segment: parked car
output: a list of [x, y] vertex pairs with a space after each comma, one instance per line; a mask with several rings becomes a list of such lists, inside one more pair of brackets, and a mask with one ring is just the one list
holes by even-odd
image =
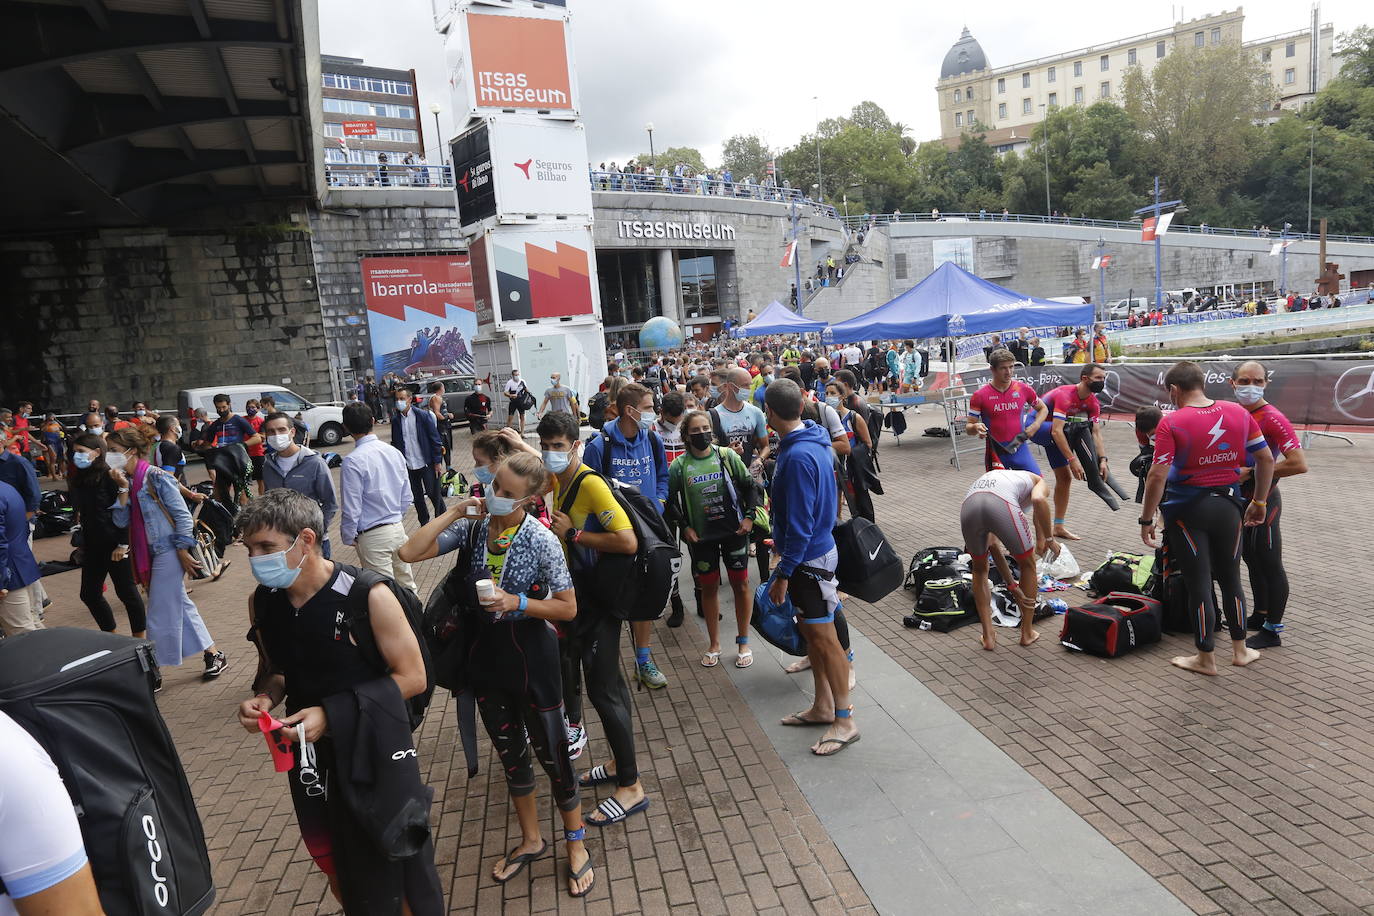
[[1128, 318], [1132, 311], [1148, 310], [1151, 306], [1151, 301], [1143, 297], [1136, 297], [1132, 298], [1115, 300], [1109, 304], [1108, 315], [1109, 320], [1124, 320]]
[[445, 387], [444, 400], [453, 418], [449, 428], [466, 428], [467, 422], [463, 407], [464, 403], [475, 387], [476, 381], [472, 375], [446, 375], [424, 379], [418, 386], [420, 390], [418, 395], [422, 402], [428, 398], [427, 388], [431, 382], [442, 382]]
[[243, 415], [247, 399], [271, 395], [274, 399], [277, 409], [293, 417], [299, 412], [313, 441], [323, 446], [332, 447], [338, 445], [346, 434], [342, 421], [342, 407], [316, 405], [289, 389], [276, 385], [261, 384], [257, 385], [238, 385], [185, 389], [178, 392], [178, 416], [182, 418], [185, 436], [189, 436], [192, 418], [196, 408], [204, 408], [213, 423], [215, 416], [213, 400], [217, 394], [229, 395], [234, 413]]

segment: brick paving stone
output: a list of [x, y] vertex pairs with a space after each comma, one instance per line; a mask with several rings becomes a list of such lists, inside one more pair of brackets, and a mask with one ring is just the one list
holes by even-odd
[[[596, 888], [584, 902], [566, 896], [566, 856], [542, 772], [537, 799], [554, 854], [505, 887], [493, 883], [489, 873], [494, 861], [517, 842], [517, 829], [495, 756], [480, 729], [480, 773], [470, 781], [462, 764], [451, 699], [439, 690], [417, 737], [422, 769], [435, 792], [436, 859], [452, 913], [667, 913], [671, 909], [701, 914], [756, 913], [791, 902], [808, 901], [797, 913], [813, 912], [813, 902], [828, 903], [841, 913], [869, 903], [725, 671], [699, 668], [700, 637], [694, 625], [675, 630], [655, 627], [655, 659], [671, 681], [666, 691], [634, 691], [636, 740], [651, 809], [623, 825], [587, 833], [597, 872]], [[283, 779], [273, 773], [260, 739], [242, 732], [234, 719], [236, 705], [248, 695], [256, 658], [243, 637], [251, 577], [243, 548], [234, 546], [229, 555], [234, 561], [220, 582], [191, 584], [191, 594], [214, 637], [231, 657], [231, 666], [217, 682], [201, 683], [197, 658], [180, 668], [164, 667], [166, 686], [158, 698], [197, 797], [218, 890], [215, 916], [336, 914], [342, 911], [303, 848]], [[49, 626], [92, 626], [78, 598], [79, 576], [69, 573], [44, 580], [54, 602], [46, 614]], [[603, 734], [588, 703], [592, 742], [577, 765], [580, 770], [610, 758]], [[415, 566], [421, 594], [427, 595], [450, 567], [441, 560]], [[36, 541], [39, 560], [55, 559], [71, 550], [64, 538]], [[828, 854], [831, 876], [845, 879], [844, 893], [816, 874], [820, 854]], [[340, 544], [335, 530], [337, 558], [354, 563], [354, 551]], [[590, 810], [604, 793], [584, 792], [584, 810]], [[623, 665], [631, 671], [634, 656], [626, 638]], [[472, 462], [462, 453], [456, 466], [467, 470]], [[413, 510], [407, 516], [407, 529], [415, 529]]]

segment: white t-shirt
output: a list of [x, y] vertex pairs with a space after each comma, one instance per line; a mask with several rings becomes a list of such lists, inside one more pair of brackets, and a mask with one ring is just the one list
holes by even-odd
[[0, 895], [0, 916], [14, 916], [17, 912], [11, 899], [30, 896], [55, 886], [78, 872], [88, 862], [71, 800], [50, 757], [30, 735], [7, 715], [0, 712], [0, 828], [0, 877], [9, 893]]
[[1026, 471], [1016, 470], [993, 470], [986, 473], [975, 480], [966, 494], [965, 499], [977, 493], [990, 493], [1002, 499], [1011, 507], [1026, 511], [1030, 510], [1032, 493], [1038, 481], [1036, 475]]
[[842, 352], [844, 360], [845, 368], [853, 369], [857, 367], [862, 360], [863, 356], [863, 352], [856, 346], [851, 346], [844, 348]]
[[521, 391], [525, 386], [524, 380], [517, 378], [512, 378], [505, 384], [504, 391], [508, 397], [514, 397], [520, 394]]

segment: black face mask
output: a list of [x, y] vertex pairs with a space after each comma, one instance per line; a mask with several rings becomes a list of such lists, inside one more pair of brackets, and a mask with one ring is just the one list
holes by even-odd
[[689, 435], [688, 440], [690, 446], [697, 451], [703, 451], [707, 450], [712, 440], [712, 435], [708, 432], [697, 432]]
[[819, 370], [817, 374], [819, 378], [824, 379], [828, 379], [830, 376], [830, 370]]
[[1088, 384], [1089, 390], [1094, 393], [1101, 393], [1105, 388], [1105, 381], [1090, 381]]
[[224, 418], [228, 416], [231, 412], [229, 408], [225, 407], [226, 408], [217, 408], [216, 412], [219, 417]]

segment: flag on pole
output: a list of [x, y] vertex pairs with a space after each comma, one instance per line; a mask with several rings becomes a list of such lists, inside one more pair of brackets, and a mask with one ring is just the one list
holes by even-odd
[[1142, 241], [1153, 241], [1158, 237], [1162, 238], [1167, 232], [1174, 214], [1170, 212], [1159, 217], [1158, 221], [1152, 217], [1145, 218], [1142, 225]]
[[1101, 256], [1094, 257], [1091, 269], [1097, 270], [1108, 268], [1113, 256], [1109, 255], [1103, 255]]
[[1174, 213], [1170, 212], [1162, 215], [1159, 220], [1156, 230], [1156, 235], [1161, 237], [1166, 234], [1171, 223]]
[[795, 261], [798, 243], [795, 239], [788, 243], [780, 263], [780, 267], [790, 267], [794, 265]]
[[1282, 250], [1293, 244], [1295, 240], [1279, 240], [1272, 244], [1269, 253], [1270, 256], [1278, 256]]

